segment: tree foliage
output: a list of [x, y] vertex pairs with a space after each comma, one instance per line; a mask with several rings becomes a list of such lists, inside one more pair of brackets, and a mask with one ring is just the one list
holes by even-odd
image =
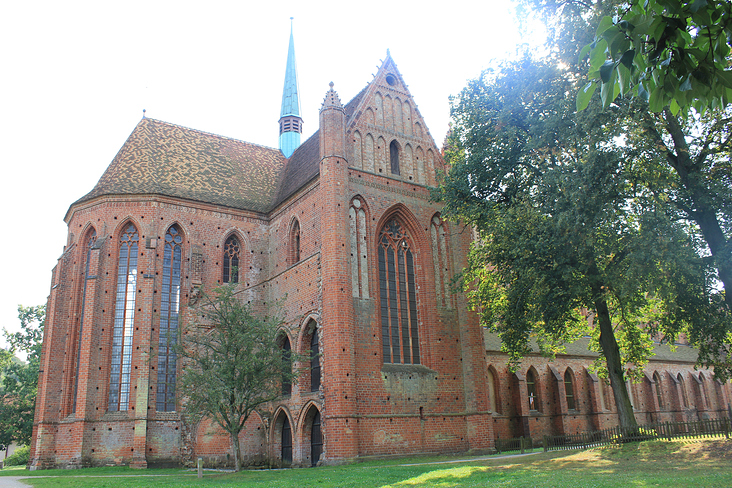
[[205, 418], [211, 419], [229, 434], [235, 459], [235, 467], [238, 472], [241, 468], [241, 451], [239, 443], [239, 434], [252, 413], [263, 404], [274, 400], [282, 394], [281, 381], [293, 381], [297, 373], [291, 366], [296, 355], [283, 356], [281, 345], [281, 334], [278, 327], [281, 323], [279, 308], [272, 309], [268, 315], [257, 314], [250, 305], [242, 303], [231, 284], [217, 288], [210, 294], [203, 293], [195, 310], [198, 318], [182, 335], [178, 351], [183, 360], [178, 386], [183, 396], [186, 413], [195, 421]]
[[[3, 373], [0, 406], [0, 443], [6, 446], [13, 442], [23, 445], [29, 445], [31, 441], [40, 364], [40, 357], [45, 317], [45, 306], [34, 306], [28, 307], [18, 306], [18, 315], [22, 329], [14, 334], [4, 330], [4, 336], [10, 346], [8, 351], [3, 351], [2, 363]], [[18, 352], [27, 353], [27, 362], [18, 361], [12, 355]]]
[[[446, 155], [451, 170], [440, 190], [448, 215], [476, 228], [479, 236], [463, 278], [484, 325], [499, 333], [504, 347], [514, 364], [530, 351], [530, 342], [534, 338], [545, 353], [555, 353], [562, 344], [590, 332], [605, 361], [622, 425], [635, 424], [624, 378], [640, 371], [651, 353], [654, 339], [671, 342], [686, 333], [701, 350], [700, 361], [715, 367], [721, 378], [730, 371], [729, 326], [716, 285], [715, 267], [721, 260], [704, 258], [708, 245], [694, 215], [700, 200], [685, 212], [682, 207], [689, 196], [683, 173], [673, 166], [661, 143], [669, 144], [677, 156], [666, 121], [654, 116], [642, 100], [620, 99], [605, 111], [598, 96], [590, 97], [586, 110], [577, 114], [574, 99], [566, 97], [580, 87], [583, 69], [577, 60], [577, 49], [592, 37], [591, 22], [604, 11], [588, 9], [582, 2], [569, 2], [545, 16], [552, 22], [550, 55], [537, 61], [528, 54], [472, 81], [452, 103], [454, 125]], [[699, 164], [699, 178], [708, 180], [709, 159]], [[715, 187], [707, 180], [703, 196], [711, 203]], [[691, 121], [674, 119], [688, 133]], [[528, 2], [529, 8], [546, 7], [546, 2]]]
[[601, 99], [606, 108], [619, 96], [633, 93], [648, 102], [651, 111], [660, 112], [667, 107], [676, 116], [680, 110], [685, 114], [691, 106], [701, 113], [708, 108], [723, 108], [732, 102], [732, 70], [730, 66], [730, 48], [732, 44], [732, 4], [727, 0], [632, 0], [628, 2], [619, 2], [613, 15], [602, 16], [597, 25], [596, 37], [581, 50], [580, 57], [590, 56], [589, 76], [591, 80], [577, 92], [577, 106], [580, 111], [585, 108], [597, 86], [601, 86]]

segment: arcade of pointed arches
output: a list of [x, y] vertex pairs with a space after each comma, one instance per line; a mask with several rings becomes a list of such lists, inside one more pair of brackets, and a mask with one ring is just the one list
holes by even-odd
[[[615, 412], [612, 392], [606, 380], [597, 377], [586, 369], [580, 374], [568, 366], [558, 375], [552, 366], [548, 366], [544, 372], [531, 365], [522, 373], [510, 374], [503, 364], [498, 366], [504, 371], [502, 376], [493, 364], [489, 364], [486, 373], [486, 385], [491, 413], [495, 415], [509, 417], [528, 415], [556, 415], [560, 414], [583, 415]], [[659, 421], [662, 414], [664, 421], [686, 421], [706, 418], [707, 413], [717, 412], [725, 415], [732, 407], [732, 400], [724, 383], [706, 378], [704, 372], [657, 370], [647, 372], [640, 383], [627, 382], [630, 399], [639, 421]], [[519, 388], [513, 393], [508, 389], [499, 387], [503, 382], [525, 382], [525, 388]], [[522, 402], [523, 407], [515, 402]]]

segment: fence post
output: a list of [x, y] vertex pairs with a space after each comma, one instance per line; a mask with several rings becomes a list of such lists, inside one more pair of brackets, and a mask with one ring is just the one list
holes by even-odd
[[547, 452], [548, 448], [548, 442], [547, 437], [545, 434], [543, 437], [543, 446], [544, 452]]

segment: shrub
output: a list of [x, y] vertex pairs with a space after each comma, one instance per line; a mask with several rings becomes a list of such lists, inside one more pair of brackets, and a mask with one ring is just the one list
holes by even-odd
[[9, 466], [26, 465], [29, 461], [30, 450], [30, 446], [21, 446], [14, 451], [12, 455], [8, 456], [5, 460], [4, 465]]

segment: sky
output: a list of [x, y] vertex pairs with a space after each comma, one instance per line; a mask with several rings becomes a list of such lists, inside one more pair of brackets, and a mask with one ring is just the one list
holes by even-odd
[[18, 330], [17, 305], [43, 305], [48, 298], [52, 270], [64, 249], [68, 231], [64, 217], [70, 205], [90, 191], [146, 111], [147, 117], [275, 148], [290, 29], [290, 17], [294, 17], [294, 33], [303, 122], [303, 142], [317, 129], [318, 111], [331, 80], [344, 105], [372, 79], [389, 49], [437, 145], [441, 146], [449, 124], [449, 99], [499, 58], [513, 55], [522, 39], [512, 18], [510, 1], [500, 0], [433, 2], [402, 1], [342, 2], [301, 1], [164, 1], [86, 2], [81, 1], [0, 1], [0, 165], [5, 238], [0, 240], [0, 327]]

